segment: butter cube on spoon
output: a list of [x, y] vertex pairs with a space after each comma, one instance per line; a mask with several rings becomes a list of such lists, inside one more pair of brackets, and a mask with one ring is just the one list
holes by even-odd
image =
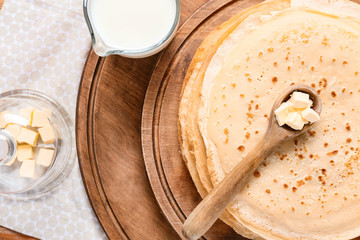
[[296, 91], [294, 92], [293, 92], [289, 101], [291, 102], [294, 108], [306, 108], [311, 106], [312, 105], [312, 101], [309, 99], [309, 95], [305, 93]]
[[305, 123], [302, 118], [301, 114], [300, 114], [296, 112], [290, 112], [287, 116], [285, 120], [285, 124], [292, 128], [296, 130], [301, 130], [304, 126]]
[[302, 117], [306, 120], [312, 123], [320, 120], [320, 117], [318, 113], [312, 109], [310, 108], [308, 108], [304, 110], [301, 113]]
[[280, 126], [283, 126], [285, 124], [287, 115], [290, 113], [288, 112], [294, 111], [292, 103], [288, 102], [285, 102], [281, 104], [279, 108], [277, 108], [274, 112], [276, 116], [276, 118]]

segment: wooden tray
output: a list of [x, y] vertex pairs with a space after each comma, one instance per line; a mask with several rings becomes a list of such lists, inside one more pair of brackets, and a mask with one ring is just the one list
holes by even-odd
[[[242, 10], [260, 2], [256, 0], [232, 1], [219, 0], [209, 2], [195, 13], [183, 26], [174, 40], [161, 56], [151, 78], [144, 102], [142, 121], [142, 141], [144, 160], [151, 185], [157, 200], [161, 208], [169, 221], [178, 234], [181, 235], [182, 224], [186, 218], [201, 200], [187, 170], [179, 151], [178, 131], [177, 127], [179, 100], [183, 82], [189, 65], [198, 47], [208, 34], [221, 24]], [[218, 220], [205, 236], [208, 239], [244, 239], [222, 222]]]
[[[109, 239], [180, 239], [161, 212], [148, 181], [142, 156], [140, 141], [140, 131], [141, 111], [146, 90], [151, 74], [159, 55], [144, 59], [129, 59], [118, 56], [112, 56], [105, 58], [99, 58], [94, 52], [90, 51], [84, 70], [79, 89], [76, 122], [77, 147], [80, 166], [84, 184], [92, 206], [99, 220]], [[207, 0], [182, 0], [181, 23]]]
[[[80, 167], [86, 190], [93, 208], [109, 239], [181, 239], [181, 225], [185, 218], [201, 199], [180, 156], [176, 125], [179, 96], [182, 82], [188, 66], [196, 49], [209, 32], [241, 10], [262, 0], [244, 0], [240, 1], [220, 0], [207, 1], [203, 0], [181, 0], [181, 20], [182, 26], [173, 41], [165, 51], [158, 55], [143, 59], [128, 59], [117, 56], [100, 58], [91, 50], [86, 64], [79, 90], [76, 121], [77, 144]], [[219, 220], [205, 237], [209, 239], [242, 239], [234, 231]], [[142, 119], [142, 132], [140, 132], [142, 107], [150, 76], [151, 79], [146, 96]], [[140, 136], [142, 136], [142, 145], [145, 157], [146, 170], [141, 150]]]

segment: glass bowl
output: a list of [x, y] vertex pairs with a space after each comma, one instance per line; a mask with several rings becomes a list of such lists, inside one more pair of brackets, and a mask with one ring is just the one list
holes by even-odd
[[[70, 118], [67, 112], [61, 105], [51, 98], [39, 92], [31, 90], [22, 89], [5, 92], [0, 95], [0, 114], [5, 112], [8, 117], [14, 116], [12, 120], [17, 126], [30, 128], [26, 118], [21, 117], [18, 113], [22, 109], [30, 107], [46, 112], [51, 126], [53, 127], [55, 135], [55, 140], [52, 144], [47, 144], [38, 139], [38, 146], [34, 148], [34, 160], [40, 147], [45, 148], [53, 148], [55, 152], [49, 167], [44, 167], [40, 165], [36, 165], [35, 171], [37, 176], [36, 178], [24, 178], [19, 175], [20, 162], [16, 160], [11, 166], [7, 166], [6, 162], [0, 163], [0, 195], [17, 199], [27, 199], [39, 197], [47, 193], [59, 185], [69, 174], [73, 168], [76, 159], [75, 136], [74, 127]], [[0, 152], [5, 157], [7, 149], [10, 160], [13, 159], [15, 153], [12, 151], [11, 147], [16, 149], [16, 142], [12, 139], [8, 137], [8, 131], [0, 130], [0, 144], [4, 150]], [[5, 143], [9, 143], [8, 149], [3, 147]]]

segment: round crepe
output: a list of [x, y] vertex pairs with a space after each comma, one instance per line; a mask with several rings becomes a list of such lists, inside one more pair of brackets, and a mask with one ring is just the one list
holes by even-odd
[[359, 220], [360, 216], [359, 186], [358, 145], [360, 128], [356, 124], [360, 117], [358, 82], [360, 78], [360, 26], [359, 21], [348, 16], [356, 16], [359, 7], [353, 3], [341, 1], [330, 2], [326, 1], [292, 1], [292, 8], [289, 1], [270, 1], [246, 10], [224, 24], [207, 38], [197, 52], [191, 64], [186, 77], [179, 110], [179, 133], [183, 156], [197, 188], [203, 196], [230, 171], [257, 142], [265, 131], [271, 106], [278, 94], [290, 84], [299, 82], [311, 85], [319, 91], [323, 101], [322, 119], [312, 131], [299, 138], [281, 145], [264, 161], [246, 188], [241, 191], [223, 214], [222, 219], [239, 233], [250, 238], [261, 237], [271, 239], [342, 239], [355, 237], [360, 234]]

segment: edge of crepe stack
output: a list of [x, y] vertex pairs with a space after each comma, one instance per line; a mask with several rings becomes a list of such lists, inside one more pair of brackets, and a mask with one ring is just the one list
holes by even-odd
[[[346, 16], [356, 16], [360, 9], [360, 5], [344, 0], [333, 1], [323, 0], [269, 0], [262, 3], [246, 9], [241, 12], [224, 23], [209, 35], [202, 43], [196, 52], [188, 69], [183, 85], [179, 110], [178, 130], [182, 156], [197, 189], [203, 199], [213, 187], [213, 183], [221, 181], [224, 176], [221, 166], [216, 166], [213, 160], [215, 152], [210, 149], [209, 144], [203, 136], [201, 119], [205, 113], [201, 113], [199, 118], [199, 109], [204, 108], [203, 95], [203, 82], [206, 74], [217, 74], [207, 72], [209, 66], [217, 52], [231, 35], [239, 29], [245, 34], [264, 16], [269, 16], [274, 15], [278, 11], [284, 10], [291, 7], [310, 7], [316, 9], [320, 9], [322, 12], [330, 14], [342, 12], [346, 12]], [[231, 212], [236, 211], [231, 205], [221, 215], [220, 219], [230, 226], [239, 234], [245, 237], [253, 239], [284, 239], [268, 232], [257, 228], [235, 217]], [[221, 64], [222, 57], [221, 56], [214, 60]]]

